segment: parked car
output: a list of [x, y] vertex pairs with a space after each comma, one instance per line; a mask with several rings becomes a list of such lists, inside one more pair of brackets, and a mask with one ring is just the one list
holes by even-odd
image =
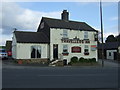
[[6, 51], [4, 50], [6, 49], [0, 49], [0, 58], [3, 59], [7, 59], [7, 55], [8, 56]]

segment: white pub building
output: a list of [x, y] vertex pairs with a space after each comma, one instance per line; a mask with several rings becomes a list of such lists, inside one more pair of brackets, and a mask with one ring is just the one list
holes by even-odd
[[38, 28], [37, 32], [32, 32], [18, 31], [14, 31], [13, 33], [12, 52], [12, 57], [15, 59], [30, 59], [34, 58], [39, 59], [47, 59], [51, 61], [54, 60], [66, 60], [68, 64], [69, 61], [70, 63], [70, 59], [75, 56], [79, 58], [81, 57], [86, 58], [96, 58], [96, 60], [98, 60], [97, 55], [97, 35], [98, 31], [93, 28], [86, 23], [84, 22], [73, 21], [69, 20], [69, 12], [68, 14], [67, 10], [63, 10], [62, 14], [61, 15], [61, 19], [57, 19], [51, 18], [42, 17], [40, 24]]

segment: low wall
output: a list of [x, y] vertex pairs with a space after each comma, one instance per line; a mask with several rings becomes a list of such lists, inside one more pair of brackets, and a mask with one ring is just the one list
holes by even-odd
[[19, 63], [24, 64], [49, 64], [49, 59], [47, 58], [42, 58], [40, 59], [35, 58], [31, 59], [19, 59], [15, 60]]

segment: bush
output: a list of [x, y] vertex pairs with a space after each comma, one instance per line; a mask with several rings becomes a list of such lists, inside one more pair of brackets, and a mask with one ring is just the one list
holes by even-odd
[[86, 63], [89, 63], [89, 59], [84, 59], [85, 64]]
[[92, 58], [92, 62], [96, 62], [96, 58]]
[[82, 56], [80, 59], [79, 57], [79, 62], [85, 63], [89, 63], [96, 62], [96, 58], [92, 58], [84, 59]]
[[79, 62], [84, 62], [84, 58], [82, 56], [80, 59], [79, 57]]
[[18, 60], [14, 60], [14, 63], [18, 63]]
[[90, 58], [88, 59], [91, 64], [92, 60], [92, 59]]
[[95, 62], [96, 62], [96, 58], [93, 58], [89, 59], [89, 61], [90, 63]]
[[69, 62], [68, 65], [71, 65], [71, 62]]
[[72, 57], [71, 59], [71, 63], [77, 63], [78, 61], [78, 57]]

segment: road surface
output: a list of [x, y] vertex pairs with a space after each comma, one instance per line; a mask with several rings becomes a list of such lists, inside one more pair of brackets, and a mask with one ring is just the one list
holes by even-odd
[[3, 62], [2, 73], [2, 88], [118, 88], [118, 68], [119, 67], [115, 66], [110, 67], [111, 64], [103, 68], [99, 66], [97, 67], [93, 66], [93, 67], [88, 66], [86, 67], [82, 66], [84, 67], [48, 67], [30, 66], [18, 66], [11, 64], [4, 64]]

